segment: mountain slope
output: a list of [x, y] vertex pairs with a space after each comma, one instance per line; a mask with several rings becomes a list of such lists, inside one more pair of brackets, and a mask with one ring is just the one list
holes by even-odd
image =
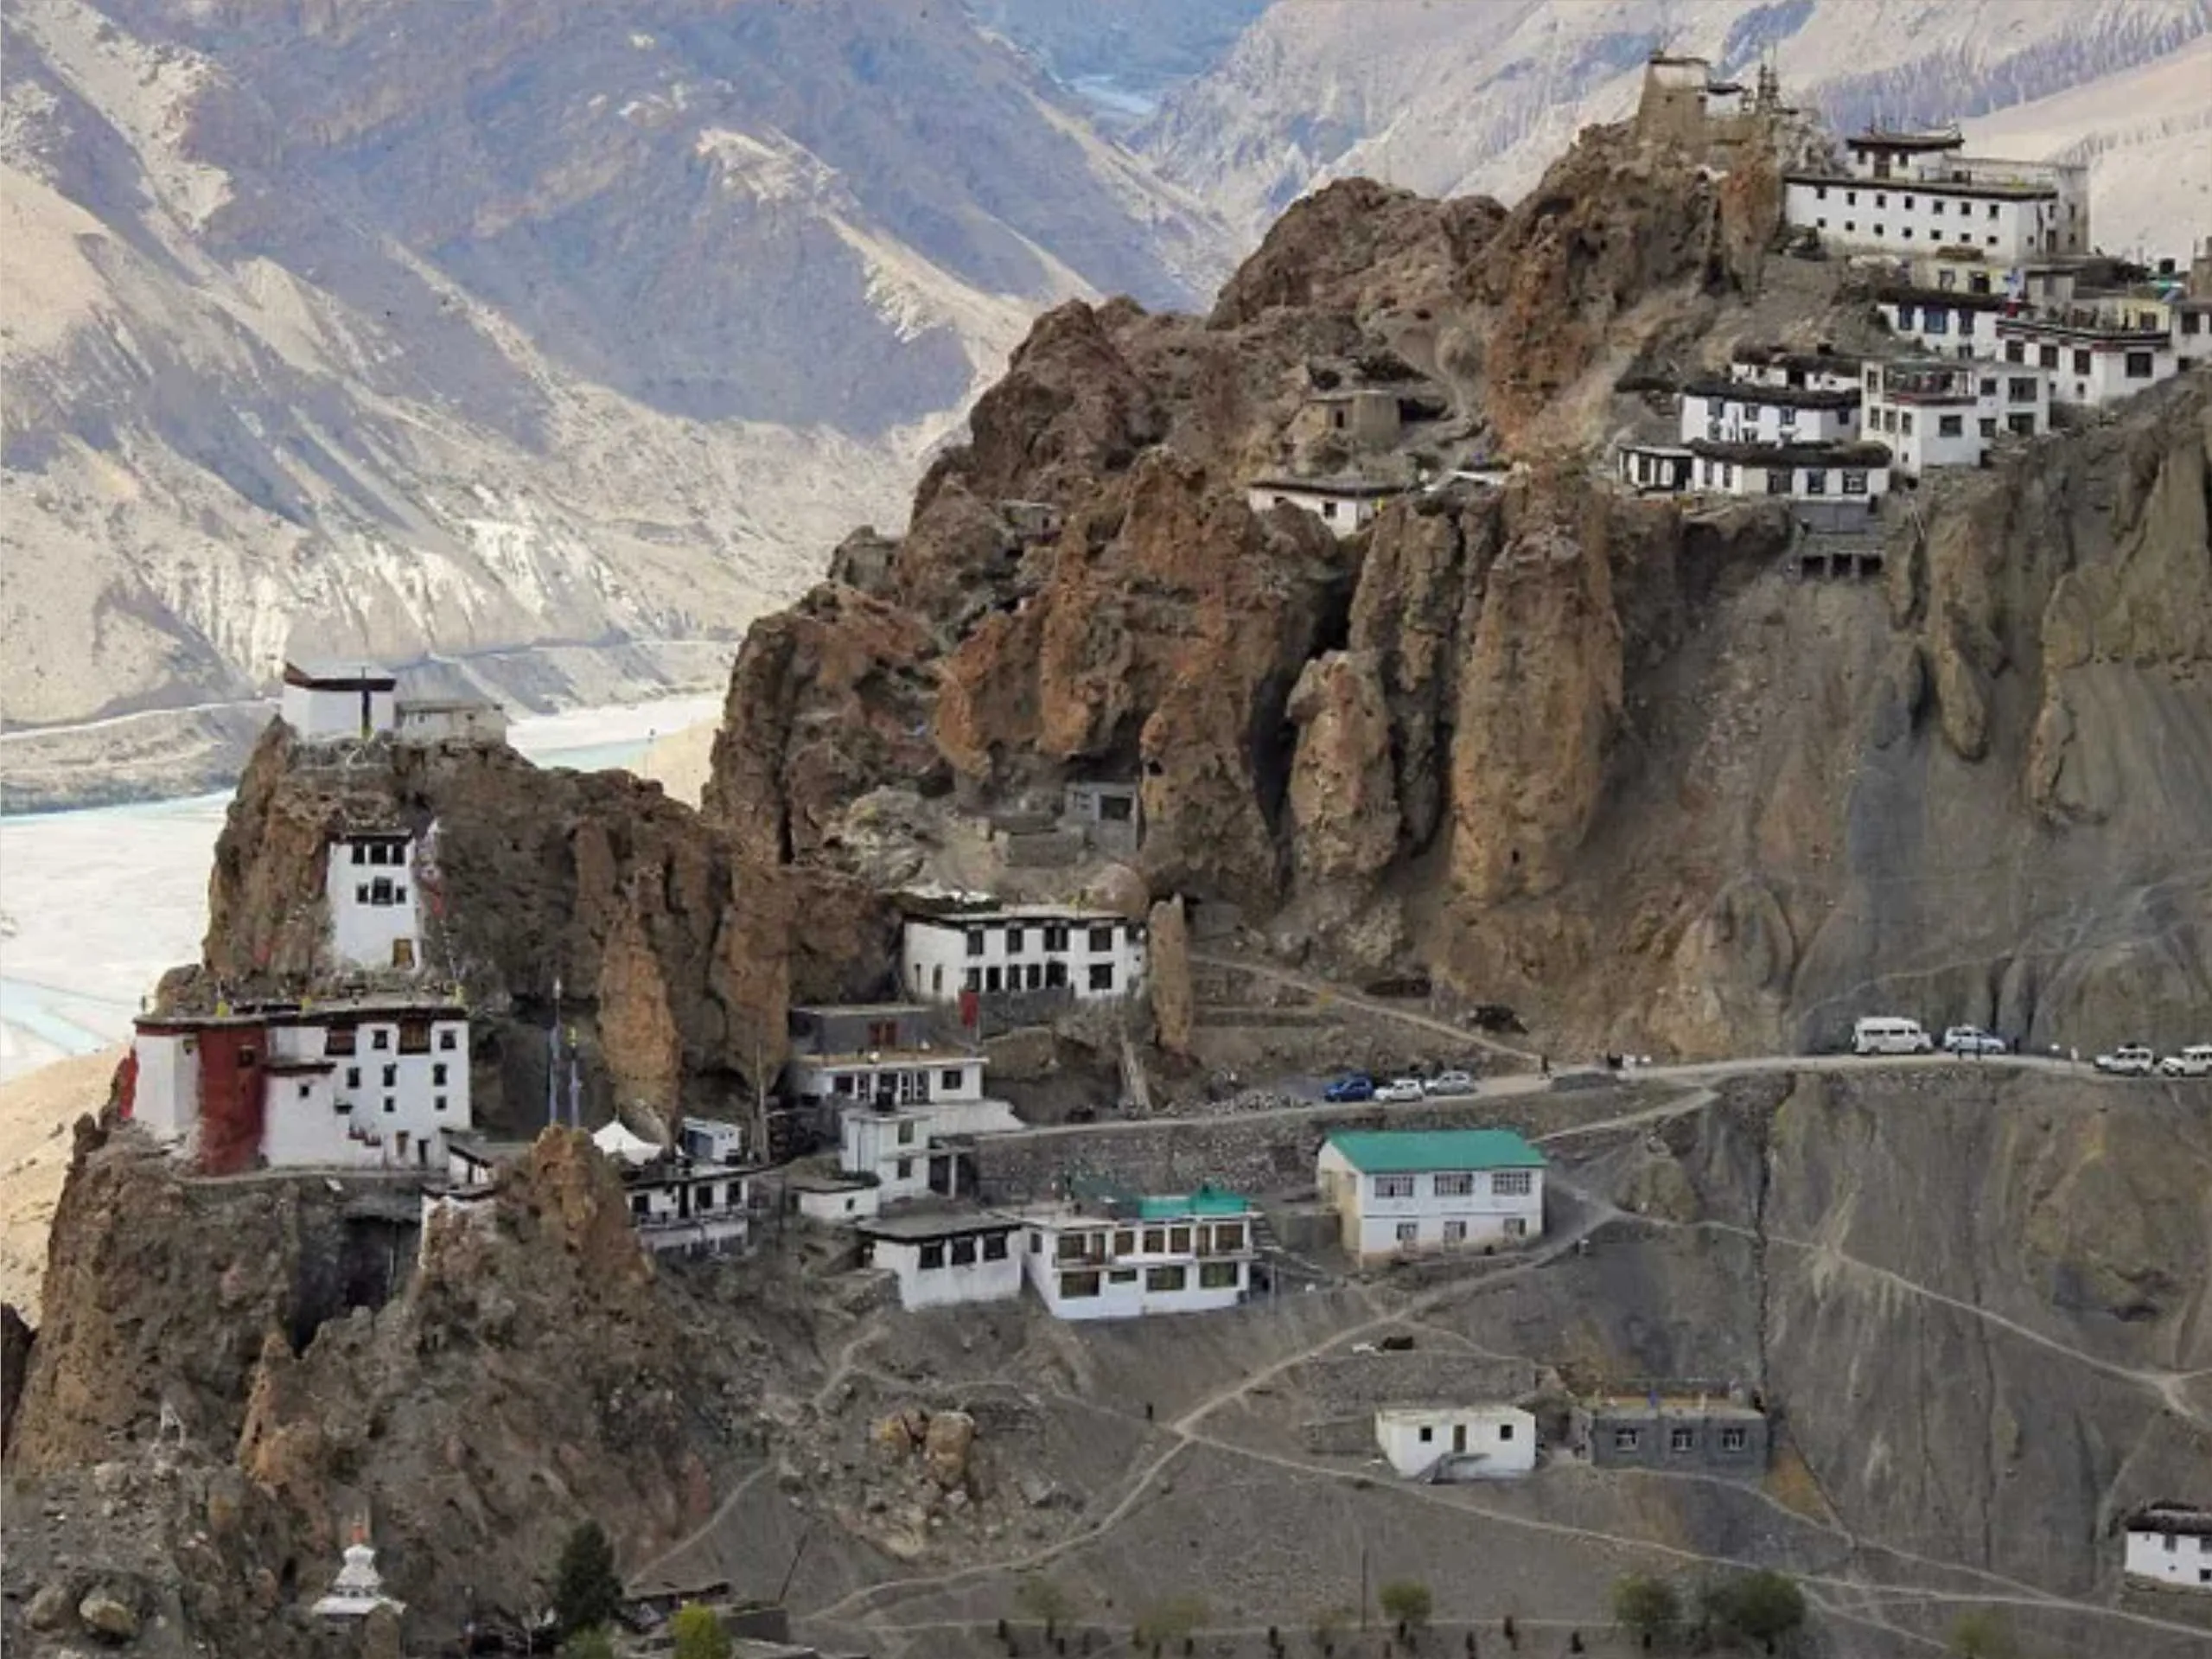
[[[1580, 124], [1616, 118], [1633, 105], [1646, 57], [1655, 48], [1708, 55], [1724, 73], [1748, 73], [1770, 48], [1791, 94], [1842, 129], [1871, 118], [1943, 120], [1982, 115], [2151, 61], [2212, 29], [2212, 10], [2202, 0], [1968, 0], [1936, 8], [1916, 0], [1612, 0], [1596, 5], [1551, 0], [1489, 0], [1479, 6], [1435, 6], [1412, 0], [1277, 0], [1213, 72], [1175, 93], [1138, 140], [1169, 175], [1204, 195], [1252, 236], [1300, 193], [1327, 179], [1363, 173], [1431, 194], [1520, 194]], [[2202, 155], [2189, 159], [2200, 174], [2212, 174]]]
[[170, 0], [28, 0], [8, 14], [6, 119], [0, 126], [10, 294], [5, 448], [10, 656], [0, 705], [10, 724], [44, 725], [254, 694], [287, 648], [466, 659], [463, 672], [527, 700], [715, 675], [746, 622], [802, 588], [852, 518], [889, 514], [918, 456], [1043, 303], [1105, 290], [1174, 301], [1212, 271], [1218, 227], [1087, 127], [1028, 61], [946, 5], [640, 1], [617, 9], [185, 4]]

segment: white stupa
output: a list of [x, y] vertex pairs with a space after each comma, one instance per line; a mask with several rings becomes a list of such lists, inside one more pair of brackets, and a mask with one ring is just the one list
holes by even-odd
[[404, 1611], [404, 1605], [382, 1593], [380, 1575], [375, 1566], [375, 1552], [358, 1533], [354, 1541], [343, 1551], [343, 1563], [328, 1592], [315, 1604], [312, 1611], [317, 1616], [336, 1619], [364, 1618], [381, 1607], [389, 1607], [396, 1614]]

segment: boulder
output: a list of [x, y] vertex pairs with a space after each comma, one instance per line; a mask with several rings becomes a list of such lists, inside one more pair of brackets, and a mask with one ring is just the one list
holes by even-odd
[[77, 1605], [77, 1616], [87, 1630], [106, 1640], [119, 1643], [136, 1640], [140, 1630], [140, 1618], [131, 1604], [111, 1586], [102, 1586], [91, 1591]]
[[940, 1488], [949, 1490], [962, 1486], [968, 1476], [971, 1450], [976, 1437], [976, 1423], [967, 1413], [956, 1411], [941, 1411], [931, 1414], [921, 1450], [927, 1471]]
[[26, 1622], [31, 1629], [44, 1632], [57, 1632], [69, 1628], [79, 1598], [66, 1583], [53, 1582], [43, 1586], [32, 1596], [25, 1612]]

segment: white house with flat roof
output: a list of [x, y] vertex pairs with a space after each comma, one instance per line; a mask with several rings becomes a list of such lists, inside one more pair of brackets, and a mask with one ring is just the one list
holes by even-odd
[[1323, 1198], [1338, 1213], [1342, 1247], [1363, 1263], [1410, 1253], [1524, 1243], [1542, 1235], [1545, 1156], [1514, 1131], [1490, 1129], [1340, 1131], [1329, 1136], [1316, 1158], [1317, 1183]]
[[1767, 384], [1747, 378], [1693, 380], [1682, 391], [1680, 414], [1680, 438], [1685, 444], [1700, 441], [1731, 443], [1795, 444], [1852, 442], [1858, 437], [1861, 399], [1856, 379], [1849, 388], [1801, 386]]
[[947, 1142], [961, 1138], [1008, 1133], [1025, 1126], [1005, 1101], [988, 1099], [953, 1100], [940, 1099], [905, 1105], [854, 1104], [843, 1109], [839, 1120], [839, 1167], [847, 1175], [873, 1177], [882, 1204], [931, 1194], [947, 1198], [960, 1191], [959, 1153]]
[[337, 1166], [443, 1170], [447, 1136], [471, 1127], [468, 1013], [457, 1003], [402, 999], [354, 999], [192, 1014], [149, 1015], [138, 1018], [123, 1096], [123, 1113], [210, 1173], [228, 1174], [257, 1167]]
[[1018, 1212], [1027, 1229], [1023, 1254], [1028, 1278], [1049, 1311], [1063, 1319], [1088, 1320], [1221, 1310], [1237, 1305], [1251, 1289], [1253, 1267], [1257, 1257], [1256, 1213], [1247, 1200], [1234, 1193], [1204, 1186], [1189, 1194], [1142, 1196], [1104, 1190], [1065, 1203], [1033, 1207]]
[[1247, 502], [1253, 512], [1262, 514], [1287, 504], [1316, 515], [1340, 538], [1350, 536], [1368, 526], [1386, 501], [1406, 492], [1403, 487], [1355, 477], [1293, 478], [1284, 476], [1268, 476], [1253, 479], [1247, 488]]
[[1400, 1477], [1464, 1479], [1513, 1477], [1532, 1472], [1537, 1461], [1537, 1426], [1531, 1412], [1508, 1405], [1464, 1405], [1459, 1406], [1386, 1407], [1376, 1411], [1375, 1439], [1386, 1460]]
[[2156, 321], [2120, 311], [2072, 306], [2062, 310], [2006, 316], [1996, 322], [1997, 358], [2005, 365], [2038, 369], [2049, 379], [2050, 399], [2059, 404], [2087, 407], [2106, 407], [2171, 378], [2181, 371], [2171, 317], [2162, 313]]
[[1952, 130], [1927, 133], [1866, 131], [1845, 141], [1849, 159], [1843, 169], [1794, 171], [1785, 175], [1784, 215], [1788, 226], [1814, 231], [1826, 244], [1912, 256], [1945, 251], [1972, 252], [1994, 262], [2016, 263], [2042, 255], [2084, 254], [2091, 251], [2088, 165], [1966, 156], [1961, 135]]
[[1984, 431], [1983, 422], [2002, 420], [2001, 394], [1985, 402], [1979, 383], [1991, 378], [1978, 363], [1942, 358], [1867, 364], [1865, 369], [1863, 429], [1868, 440], [1890, 449], [1894, 469], [1900, 475], [1916, 478], [1931, 468], [1979, 465], [1998, 428]]
[[425, 746], [445, 744], [489, 746], [506, 742], [508, 721], [502, 705], [488, 698], [425, 699], [398, 699], [394, 705], [394, 737], [402, 743]]
[[1699, 441], [1688, 445], [1692, 463], [1690, 488], [1702, 492], [1750, 497], [1779, 497], [1807, 501], [1833, 501], [1871, 507], [1890, 489], [1891, 459], [1890, 450], [1878, 442], [1772, 444]]
[[298, 738], [309, 743], [365, 740], [392, 732], [396, 724], [396, 673], [374, 665], [358, 661], [329, 662], [287, 660], [282, 674], [281, 717]]
[[859, 1222], [856, 1228], [868, 1264], [891, 1272], [898, 1282], [902, 1307], [909, 1311], [954, 1305], [1010, 1300], [1019, 1297], [1024, 1275], [1019, 1247], [1024, 1224], [1016, 1217], [985, 1213], [950, 1211], [914, 1211]]
[[326, 851], [326, 892], [332, 954], [339, 962], [362, 968], [411, 972], [423, 966], [421, 902], [415, 838], [405, 828], [345, 830], [331, 838]]
[[2139, 1509], [2126, 1518], [2124, 1568], [2126, 1577], [2160, 1586], [2212, 1594], [2212, 1509], [2161, 1501]]
[[1096, 1002], [1127, 997], [1142, 989], [1146, 968], [1144, 923], [1114, 913], [1077, 907], [925, 904], [909, 908], [903, 927], [901, 973], [908, 995], [934, 1004], [959, 1004], [965, 994], [985, 997], [1062, 989], [1075, 1002]]

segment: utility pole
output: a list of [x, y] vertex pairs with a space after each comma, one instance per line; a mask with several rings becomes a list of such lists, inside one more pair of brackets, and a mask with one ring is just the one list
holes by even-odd
[[1360, 1607], [1361, 1626], [1363, 1632], [1369, 1628], [1369, 1552], [1367, 1545], [1363, 1541], [1360, 1554]]

